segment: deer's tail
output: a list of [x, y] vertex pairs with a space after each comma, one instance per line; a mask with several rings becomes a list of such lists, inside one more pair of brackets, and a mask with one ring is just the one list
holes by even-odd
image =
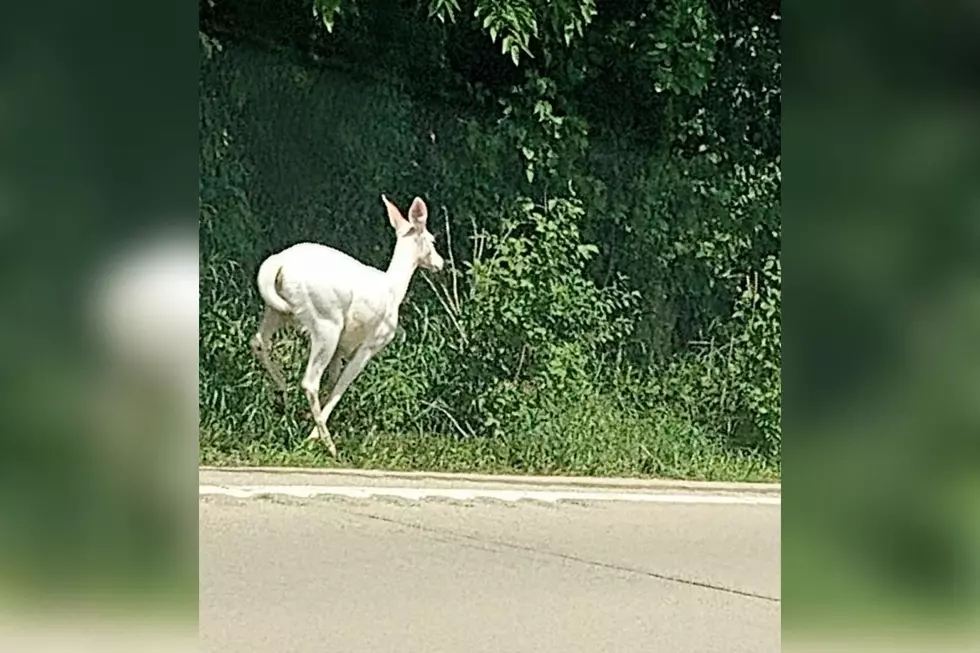
[[279, 293], [277, 287], [277, 281], [281, 268], [281, 264], [277, 256], [269, 256], [260, 266], [257, 275], [257, 284], [260, 295], [266, 304], [278, 312], [285, 314], [292, 314], [292, 308]]

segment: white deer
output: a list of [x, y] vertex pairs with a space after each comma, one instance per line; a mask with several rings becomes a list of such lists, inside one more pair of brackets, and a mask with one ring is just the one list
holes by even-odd
[[[257, 275], [258, 290], [266, 306], [259, 328], [251, 340], [252, 349], [282, 392], [285, 406], [288, 394], [282, 371], [269, 355], [270, 339], [282, 325], [291, 323], [310, 336], [310, 354], [301, 385], [309, 402], [315, 425], [308, 439], [321, 439], [335, 457], [338, 452], [325, 424], [343, 394], [369, 361], [394, 338], [399, 317], [399, 309], [417, 267], [440, 272], [445, 262], [436, 250], [434, 236], [426, 230], [428, 212], [424, 201], [416, 196], [410, 208], [407, 221], [398, 208], [382, 195], [390, 223], [396, 234], [396, 245], [386, 272], [369, 266], [334, 248], [309, 242], [298, 243], [270, 256], [260, 265]], [[324, 370], [328, 375], [329, 394], [321, 406], [319, 391]]]

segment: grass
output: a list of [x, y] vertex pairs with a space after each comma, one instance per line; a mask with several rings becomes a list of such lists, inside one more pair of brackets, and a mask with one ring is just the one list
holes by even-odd
[[[210, 296], [202, 320], [200, 463], [217, 466], [276, 466], [364, 468], [386, 470], [664, 478], [694, 480], [769, 482], [780, 479], [779, 460], [732, 445], [735, 414], [728, 406], [710, 399], [740, 391], [716, 358], [693, 359], [687, 366], [665, 367], [640, 376], [612, 367], [597, 367], [580, 390], [550, 390], [546, 401], [536, 394], [520, 398], [515, 417], [508, 418], [503, 434], [492, 437], [471, 437], [427, 407], [459, 387], [439, 380], [459, 376], [461, 358], [451, 359], [439, 337], [451, 329], [420, 320], [412, 311], [398, 339], [366, 369], [344, 396], [328, 423], [338, 445], [339, 459], [333, 459], [321, 444], [304, 441], [313, 424], [299, 386], [308, 348], [305, 338], [286, 329], [277, 336], [273, 355], [283, 367], [291, 393], [289, 409], [284, 411], [272, 382], [246, 346], [259, 314], [241, 273], [206, 269]], [[474, 379], [464, 376], [469, 391], [478, 391]]]
[[338, 419], [330, 425], [338, 444], [338, 459], [333, 459], [321, 444], [303, 440], [311, 427], [301, 421], [276, 433], [230, 433], [209, 425], [202, 434], [201, 464], [220, 466], [291, 466], [324, 468], [339, 467], [423, 471], [674, 478], [692, 480], [763, 482], [779, 480], [779, 467], [760, 456], [728, 449], [666, 413], [639, 415], [611, 407], [609, 403], [598, 399], [580, 402], [536, 416], [512, 436], [478, 438], [418, 432], [396, 434], [380, 432], [348, 433]]

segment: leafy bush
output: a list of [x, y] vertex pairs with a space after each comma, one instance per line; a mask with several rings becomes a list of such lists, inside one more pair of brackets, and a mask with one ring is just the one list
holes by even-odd
[[453, 407], [466, 432], [499, 435], [508, 431], [509, 424], [521, 410], [588, 389], [600, 355], [624, 341], [632, 327], [635, 293], [625, 289], [622, 283], [599, 288], [586, 274], [586, 263], [598, 251], [595, 245], [582, 242], [578, 225], [584, 212], [580, 201], [574, 198], [550, 198], [543, 206], [521, 197], [498, 233], [480, 233], [473, 261], [465, 262], [462, 276], [463, 294], [443, 286], [439, 297], [454, 330], [445, 345], [451, 368], [444, 370], [448, 381], [442, 398]]
[[709, 332], [710, 340], [693, 343], [694, 349], [686, 355], [672, 359], [652, 381], [646, 399], [652, 405], [675, 405], [704, 436], [732, 447], [753, 451], [770, 460], [779, 460], [781, 449], [780, 409], [781, 393], [781, 326], [778, 317], [781, 304], [781, 273], [778, 259], [769, 256], [763, 266], [763, 273], [746, 275], [731, 322], [718, 325]]

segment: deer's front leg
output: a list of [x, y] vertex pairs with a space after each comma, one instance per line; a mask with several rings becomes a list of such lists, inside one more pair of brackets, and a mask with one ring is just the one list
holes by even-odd
[[316, 426], [310, 437], [317, 437], [325, 443], [333, 455], [336, 456], [336, 448], [325, 425], [325, 420], [321, 420], [319, 416], [322, 412], [319, 396], [319, 390], [323, 374], [330, 365], [335, 356], [340, 336], [340, 330], [326, 323], [311, 331], [311, 341], [310, 356], [304, 376], [301, 384], [307, 396]]
[[326, 387], [327, 391], [321, 398], [321, 405], [325, 404], [330, 393], [336, 384], [343, 368], [343, 364], [341, 356], [337, 351], [332, 359], [326, 371]]
[[330, 391], [329, 395], [316, 419], [317, 424], [311, 432], [310, 439], [315, 438], [321, 430], [326, 430], [326, 422], [344, 393], [351, 384], [363, 370], [369, 361], [377, 353], [378, 348], [362, 346], [351, 358], [343, 368]]
[[[339, 352], [335, 354], [326, 370], [326, 392], [319, 396], [319, 405], [325, 405], [330, 395], [330, 393], [335, 386], [338, 380], [343, 367], [343, 362]], [[315, 427], [308, 437], [309, 440], [316, 439], [321, 439], [319, 432], [319, 428]], [[311, 417], [315, 420], [315, 416], [311, 413]]]

